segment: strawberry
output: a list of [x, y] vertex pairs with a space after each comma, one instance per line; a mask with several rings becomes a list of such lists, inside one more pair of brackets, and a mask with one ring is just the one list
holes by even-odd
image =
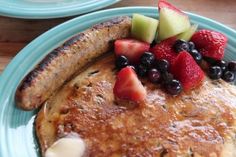
[[129, 100], [137, 102], [139, 101], [143, 101], [145, 99], [146, 95], [146, 91], [144, 87], [140, 81], [139, 80], [135, 72], [132, 68], [133, 67], [125, 67], [118, 73], [114, 88], [113, 87], [113, 92], [115, 96], [121, 99]]
[[165, 59], [172, 65], [174, 61], [177, 56], [177, 52], [176, 54], [174, 50], [173, 51], [173, 46], [176, 41], [176, 38], [171, 38], [167, 39], [158, 44], [156, 44], [152, 49], [151, 47], [151, 52], [154, 53], [156, 58], [159, 59]]
[[219, 60], [223, 59], [224, 55], [224, 50], [226, 46], [228, 38], [223, 34], [215, 31], [209, 30], [201, 30], [197, 32], [192, 36], [191, 41], [193, 41], [195, 43], [196, 47], [203, 56], [213, 58], [217, 60]]
[[196, 87], [201, 84], [205, 77], [205, 75], [201, 68], [200, 67], [195, 61], [191, 55], [187, 52], [185, 51], [181, 51], [183, 52], [180, 52], [173, 65], [171, 68], [171, 71], [175, 78], [179, 80], [182, 84], [183, 87], [185, 91], [187, 91]]
[[117, 56], [119, 56], [123, 55], [127, 57], [131, 63], [138, 63], [141, 56], [144, 52], [149, 51], [150, 45], [150, 44], [133, 39], [120, 39], [115, 41], [115, 52]]

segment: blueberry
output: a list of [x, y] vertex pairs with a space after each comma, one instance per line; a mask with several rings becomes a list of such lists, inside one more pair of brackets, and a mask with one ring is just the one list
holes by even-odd
[[168, 71], [170, 66], [168, 61], [164, 59], [160, 60], [157, 60], [155, 64], [155, 66], [159, 71], [163, 73]]
[[120, 70], [121, 69], [129, 65], [129, 61], [128, 61], [127, 57], [126, 57], [122, 55], [123, 56], [119, 56], [117, 57], [115, 62], [116, 68]]
[[194, 49], [190, 51], [190, 53], [194, 59], [198, 64], [201, 63], [203, 57], [202, 57], [201, 53], [200, 53], [195, 49]]
[[180, 39], [182, 40], [177, 40], [175, 43], [173, 49], [174, 47], [174, 49], [177, 53], [182, 51], [186, 51], [189, 52], [190, 48], [189, 50], [189, 46], [188, 42], [185, 42], [187, 41]]
[[145, 66], [149, 67], [154, 63], [155, 59], [155, 57], [153, 53], [149, 52], [145, 52], [141, 57], [140, 60], [141, 64], [145, 65]]
[[227, 68], [227, 63], [223, 60], [218, 60], [216, 61], [215, 61], [214, 65], [221, 67], [223, 73]]
[[141, 64], [137, 66], [137, 68], [138, 76], [142, 77], [146, 76], [148, 69], [149, 68], [144, 65]]
[[172, 80], [167, 84], [166, 85], [165, 87], [168, 93], [172, 95], [177, 95], [182, 91], [182, 87], [181, 83], [177, 80], [174, 79]]
[[234, 72], [236, 72], [236, 61], [232, 61], [228, 63], [228, 70]]
[[235, 74], [234, 73], [230, 71], [226, 71], [222, 77], [226, 82], [234, 82], [235, 78]]
[[161, 78], [162, 82], [164, 85], [169, 83], [169, 82], [173, 80], [173, 75], [171, 73], [168, 72], [162, 73], [161, 77], [162, 76]]
[[218, 66], [211, 66], [209, 69], [208, 74], [211, 79], [216, 80], [221, 78], [222, 74], [222, 69]]
[[161, 78], [161, 74], [160, 73], [157, 69], [153, 68], [154, 69], [150, 69], [148, 72], [148, 77], [151, 82], [156, 83], [160, 82]]
[[195, 49], [195, 44], [194, 43], [190, 41], [189, 43], [188, 41], [189, 47], [190, 52], [191, 51]]

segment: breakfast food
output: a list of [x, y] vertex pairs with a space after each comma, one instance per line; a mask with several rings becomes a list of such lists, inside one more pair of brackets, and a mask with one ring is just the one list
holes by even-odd
[[[117, 100], [113, 93], [113, 88], [116, 81], [116, 74], [113, 55], [111, 53], [109, 56], [105, 56], [80, 73], [76, 78], [63, 87], [63, 89], [50, 98], [38, 114], [36, 121], [36, 130], [41, 146], [42, 154], [59, 139], [63, 138], [71, 133], [77, 133], [86, 144], [85, 148], [84, 156], [108, 157], [113, 156], [154, 156], [158, 157], [163, 155], [170, 156], [199, 156], [206, 157], [210, 155], [220, 157], [235, 157], [235, 123], [236, 103], [235, 99], [236, 93], [236, 88], [222, 80], [216, 82], [209, 79], [205, 80], [202, 86], [187, 93], [182, 92], [179, 96], [173, 97], [145, 78], [140, 79], [144, 86], [147, 95], [145, 99], [137, 104], [129, 103], [123, 100]], [[231, 156], [226, 153], [233, 153]]]
[[21, 84], [18, 88], [16, 93], [17, 105], [21, 108], [25, 110], [31, 110], [39, 107], [46, 100], [68, 79], [77, 71], [91, 61], [102, 54], [110, 50], [112, 46], [111, 42], [117, 39], [122, 38], [129, 36], [130, 32], [131, 19], [128, 17], [119, 17], [109, 21], [99, 24], [83, 32], [72, 38], [66, 42], [60, 47], [54, 50], [45, 57], [45, 59], [40, 62], [35, 69], [30, 72], [24, 79]]
[[[157, 29], [158, 20], [142, 15], [134, 14], [132, 19], [128, 17], [120, 17], [105, 23], [99, 24], [71, 39], [70, 46], [59, 48], [68, 52], [59, 52], [59, 59], [69, 62], [61, 69], [54, 66], [53, 62], [57, 63], [54, 57], [47, 65], [51, 73], [48, 73], [46, 67], [42, 72], [46, 72], [52, 77], [55, 73], [62, 78], [61, 82], [57, 82], [53, 89], [41, 84], [34, 84], [40, 78], [42, 79], [44, 75], [38, 71], [41, 64], [45, 62], [45, 58], [31, 73], [38, 73], [32, 80], [28, 75], [18, 89], [17, 98], [23, 109], [31, 109], [36, 107], [46, 100], [39, 112], [35, 121], [36, 134], [39, 141], [42, 157], [58, 157], [62, 156], [79, 157], [85, 156], [95, 157], [118, 157], [122, 156], [133, 157], [139, 156], [144, 157], [191, 157], [236, 157], [236, 141], [235, 137], [236, 127], [236, 88], [229, 83], [235, 82], [236, 61], [227, 62], [223, 60], [227, 39], [223, 34], [212, 30], [197, 30], [197, 25], [190, 25], [188, 16], [181, 11], [164, 0], [160, 0], [158, 5], [160, 10], [159, 29]], [[46, 96], [40, 91], [29, 93], [33, 89], [39, 89], [51, 91]], [[109, 46], [113, 47], [114, 53], [103, 54], [107, 51], [111, 50]], [[44, 82], [50, 83], [51, 79], [44, 78]], [[70, 58], [63, 58], [65, 54], [71, 55]], [[144, 27], [147, 28], [146, 37]], [[83, 37], [90, 40], [83, 41]], [[31, 82], [27, 86], [29, 78]], [[96, 38], [100, 41], [98, 45]], [[70, 76], [75, 73], [74, 78]], [[50, 55], [54, 55], [54, 50]], [[70, 72], [66, 72], [66, 67]], [[85, 45], [84, 49], [80, 48]]]

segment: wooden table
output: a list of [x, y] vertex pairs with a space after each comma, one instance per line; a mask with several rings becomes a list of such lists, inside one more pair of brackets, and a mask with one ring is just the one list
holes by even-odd
[[[42, 20], [26, 20], [4, 17], [0, 17], [0, 74], [4, 68], [10, 61], [21, 49], [35, 38], [52, 27], [72, 18], [72, 17], [56, 19]], [[236, 29], [236, 0], [168, 0], [172, 3], [182, 9], [188, 11], [202, 15], [216, 20], [223, 23], [228, 26]], [[143, 6], [157, 6], [157, 0], [123, 0], [123, 1], [112, 6], [108, 7], [109, 8], [128, 6], [136, 6], [134, 5]]]

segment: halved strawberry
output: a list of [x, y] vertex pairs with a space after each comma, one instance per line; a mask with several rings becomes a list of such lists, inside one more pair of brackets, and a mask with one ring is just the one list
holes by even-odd
[[180, 52], [173, 65], [171, 68], [171, 71], [175, 78], [179, 80], [182, 84], [183, 87], [185, 91], [187, 91], [196, 87], [200, 85], [204, 79], [205, 78], [205, 74], [204, 73], [200, 67], [189, 53], [185, 51], [181, 52]]
[[193, 41], [195, 43], [196, 47], [202, 55], [208, 57], [213, 58], [217, 60], [219, 60], [223, 59], [224, 55], [225, 48], [227, 43], [227, 37], [223, 34], [222, 33], [210, 30], [206, 30], [204, 29], [197, 32], [192, 36], [191, 41]]
[[177, 56], [177, 53], [173, 50], [173, 46], [176, 41], [176, 38], [174, 37], [172, 38], [170, 38], [163, 41], [157, 44], [152, 48], [151, 47], [151, 52], [154, 53], [156, 58], [159, 59], [164, 59], [166, 60], [172, 65], [174, 61]]
[[144, 100], [146, 96], [146, 91], [144, 87], [138, 78], [135, 72], [132, 68], [133, 67], [125, 67], [118, 73], [116, 82], [114, 87], [113, 90], [114, 95], [119, 98], [122, 99], [134, 101], [136, 102]]
[[133, 39], [120, 39], [115, 41], [115, 52], [117, 56], [123, 55], [127, 57], [131, 63], [138, 63], [141, 56], [144, 52], [149, 51], [150, 45], [150, 44]]

